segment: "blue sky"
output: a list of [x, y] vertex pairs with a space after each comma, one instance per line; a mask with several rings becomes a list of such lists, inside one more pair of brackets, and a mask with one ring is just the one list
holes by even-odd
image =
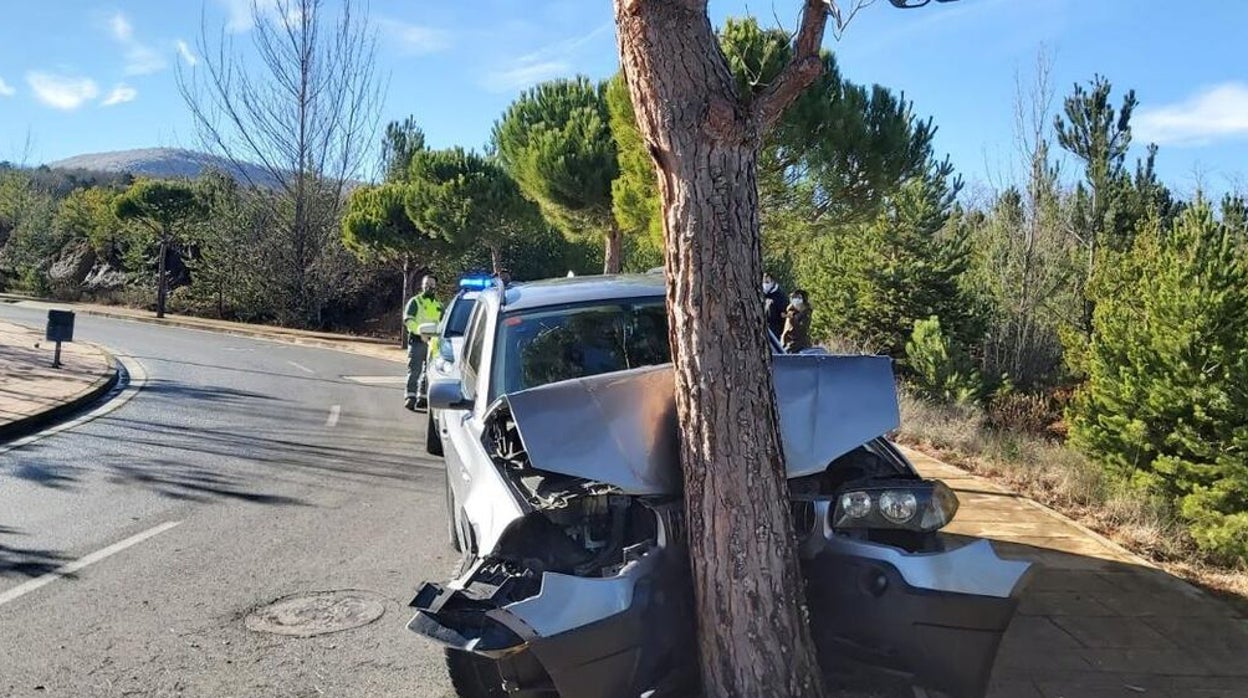
[[[1185, 10], [1174, 0], [967, 0], [902, 12], [881, 0], [858, 15], [842, 38], [828, 37], [848, 78], [904, 91], [919, 113], [935, 117], [938, 150], [949, 154], [972, 188], [1000, 186], [1014, 177], [1013, 101], [1019, 75], [1027, 83], [1040, 50], [1050, 54], [1058, 97], [1099, 72], [1112, 80], [1118, 93], [1133, 86], [1141, 102], [1135, 122], [1137, 142], [1159, 141], [1161, 177], [1182, 193], [1190, 193], [1199, 184], [1212, 191], [1248, 190], [1248, 63], [1243, 58], [1243, 29], [1248, 26], [1248, 2], [1204, 0]], [[173, 68], [195, 69], [202, 20], [212, 34], [223, 29], [236, 41], [247, 40], [249, 0], [123, 0], [111, 1], [5, 2], [0, 30], [0, 159], [46, 162], [81, 153], [154, 146], [196, 147], [193, 125], [177, 91]], [[617, 68], [610, 0], [371, 0], [370, 13], [379, 35], [378, 72], [389, 80], [383, 120], [415, 114], [434, 146], [485, 144], [493, 121], [521, 89], [543, 79], [578, 73], [605, 78]], [[798, 0], [710, 0], [715, 20], [751, 12], [769, 23], [794, 27]]]

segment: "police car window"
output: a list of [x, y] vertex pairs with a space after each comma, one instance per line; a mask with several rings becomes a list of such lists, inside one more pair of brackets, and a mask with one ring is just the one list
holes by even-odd
[[466, 330], [474, 308], [476, 304], [476, 298], [459, 297], [452, 305], [447, 317], [446, 325], [442, 336], [449, 338], [457, 338], [463, 336]]
[[463, 388], [466, 396], [474, 396], [476, 385], [475, 385], [480, 366], [485, 338], [485, 322], [486, 314], [481, 306], [477, 306], [472, 314], [466, 338], [466, 345], [464, 354], [463, 381]]
[[637, 301], [609, 302], [536, 309], [506, 315], [501, 319], [491, 375], [491, 397], [564, 380], [670, 362], [667, 316], [663, 297]]

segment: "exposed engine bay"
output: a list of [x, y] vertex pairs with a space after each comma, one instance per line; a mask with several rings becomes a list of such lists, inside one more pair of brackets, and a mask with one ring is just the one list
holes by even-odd
[[[551, 384], [503, 396], [490, 405], [471, 440], [472, 462], [455, 465], [468, 484], [449, 503], [466, 545], [460, 573], [446, 584], [425, 582], [411, 604], [417, 611], [408, 628], [447, 647], [465, 670], [452, 676], [482, 678], [508, 695], [592, 698], [635, 698], [662, 685], [676, 686], [670, 696], [686, 695], [683, 673], [693, 662], [692, 588], [685, 549], [685, 517], [670, 367], [655, 367]], [[1012, 617], [1029, 564], [1000, 559], [987, 541], [946, 541], [939, 531], [957, 511], [957, 497], [941, 481], [925, 480], [884, 436], [897, 425], [896, 399], [887, 360], [876, 357], [777, 357], [776, 382], [790, 497], [814, 638], [824, 671], [839, 670], [849, 657], [957, 696], [983, 696], [1001, 635]], [[504, 695], [489, 691], [461, 695]]]

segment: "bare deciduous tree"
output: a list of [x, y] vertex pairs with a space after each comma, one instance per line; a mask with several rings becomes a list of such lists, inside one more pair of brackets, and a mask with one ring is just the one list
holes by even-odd
[[[250, 51], [238, 48], [223, 29], [212, 35], [204, 25], [198, 43], [203, 63], [189, 72], [178, 71], [180, 92], [192, 112], [204, 147], [228, 159], [251, 186], [270, 189], [273, 195], [265, 197], [281, 225], [284, 238], [278, 246], [283, 279], [273, 279], [277, 292], [285, 293], [289, 319], [316, 324], [334, 278], [325, 256], [336, 257], [340, 251], [337, 226], [346, 188], [359, 174], [376, 130], [381, 95], [374, 71], [375, 39], [367, 18], [352, 0], [334, 4], [332, 13], [321, 0], [275, 0], [262, 6], [253, 1]], [[248, 163], [258, 163], [263, 175], [255, 175]]]

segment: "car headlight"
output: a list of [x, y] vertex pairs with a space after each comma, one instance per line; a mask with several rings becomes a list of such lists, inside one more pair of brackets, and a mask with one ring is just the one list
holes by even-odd
[[874, 481], [847, 484], [838, 494], [831, 515], [833, 529], [903, 529], [928, 532], [942, 528], [952, 520], [959, 506], [957, 498], [951, 489], [941, 481], [916, 481], [912, 480]]

